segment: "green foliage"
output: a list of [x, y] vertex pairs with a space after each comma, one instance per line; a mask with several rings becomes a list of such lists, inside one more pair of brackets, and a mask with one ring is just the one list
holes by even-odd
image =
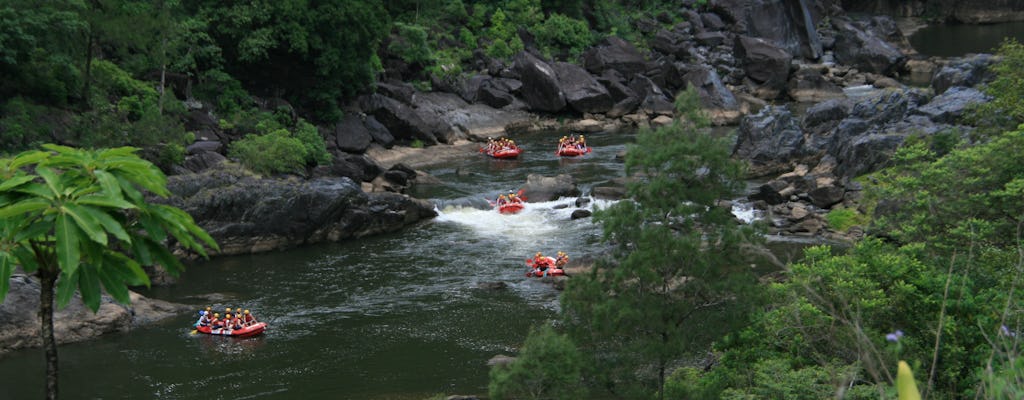
[[538, 43], [549, 52], [551, 48], [568, 49], [572, 57], [578, 56], [588, 47], [592, 44], [592, 36], [586, 21], [574, 19], [558, 13], [553, 13], [541, 24], [539, 24], [532, 30], [536, 37]]
[[585, 399], [587, 393], [581, 384], [582, 357], [569, 337], [558, 333], [548, 324], [530, 332], [517, 358], [510, 365], [494, 367], [490, 373], [489, 397], [496, 400], [507, 399]]
[[248, 109], [253, 103], [251, 95], [242, 87], [241, 83], [230, 75], [220, 70], [210, 70], [203, 73], [196, 88], [196, 94], [203, 98], [212, 99], [218, 113], [223, 116], [230, 116], [242, 110]]
[[1024, 95], [1024, 45], [1012, 38], [1008, 38], [1002, 44], [997, 53], [1000, 57], [999, 61], [990, 69], [997, 75], [994, 80], [984, 86], [983, 91], [994, 99], [989, 102], [977, 106], [970, 117], [974, 123], [987, 128], [990, 133], [1017, 128], [1019, 124], [1024, 123], [1024, 105], [1020, 100]]
[[211, 36], [223, 50], [226, 70], [256, 94], [281, 93], [292, 103], [318, 111], [318, 116], [325, 119], [339, 117], [336, 100], [363, 91], [373, 82], [376, 72], [374, 59], [380, 43], [387, 33], [389, 18], [379, 1], [354, 1], [309, 3], [299, 0], [267, 2], [223, 2], [216, 0], [200, 0], [193, 5], [209, 27]]
[[[627, 172], [641, 178], [626, 187], [631, 201], [623, 201], [595, 213], [595, 218], [603, 224], [605, 240], [614, 245], [609, 258], [600, 260], [590, 274], [574, 276], [562, 298], [566, 322], [575, 341], [594, 358], [589, 363], [593, 381], [619, 395], [635, 398], [653, 393], [664, 394], [664, 385], [672, 366], [688, 355], [695, 354], [709, 344], [715, 335], [705, 330], [693, 329], [693, 324], [728, 326], [739, 321], [746, 310], [740, 301], [753, 301], [757, 293], [749, 290], [755, 282], [740, 248], [758, 239], [750, 227], [736, 225], [729, 209], [718, 205], [719, 201], [734, 198], [741, 190], [743, 166], [731, 158], [728, 142], [706, 133], [707, 119], [702, 117], [698, 109], [680, 108], [676, 114], [692, 116], [656, 130], [643, 130], [628, 151], [626, 161]], [[680, 95], [679, 106], [696, 107], [696, 93], [692, 89]]]
[[497, 9], [491, 17], [491, 26], [488, 30], [489, 38], [491, 41], [486, 50], [487, 55], [496, 58], [500, 58], [507, 59], [524, 49], [524, 45], [519, 37], [517, 33], [516, 25], [509, 20], [506, 14], [502, 9]]
[[8, 0], [0, 8], [0, 76], [4, 77], [0, 82], [0, 98], [7, 99], [18, 95], [47, 105], [64, 106], [79, 96], [82, 79], [76, 60], [80, 60], [80, 42], [68, 39], [80, 36], [86, 25], [79, 14], [81, 5], [76, 2], [39, 2], [19, 0]]
[[286, 129], [280, 129], [261, 135], [248, 135], [241, 139], [232, 143], [229, 147], [229, 156], [237, 159], [248, 168], [259, 174], [292, 173], [303, 173], [307, 157], [305, 144], [299, 139], [292, 136]]
[[388, 51], [397, 55], [404, 61], [411, 64], [415, 64], [426, 65], [433, 60], [433, 55], [427, 41], [427, 30], [422, 26], [396, 22], [394, 25], [396, 32], [388, 46]]
[[134, 155], [135, 149], [129, 147], [103, 150], [82, 150], [54, 145], [44, 145], [45, 151], [28, 151], [11, 158], [0, 159], [0, 237], [0, 300], [6, 295], [13, 265], [19, 265], [28, 273], [40, 271], [55, 278], [60, 275], [57, 297], [59, 306], [66, 305], [75, 291], [80, 291], [84, 303], [95, 312], [100, 305], [100, 285], [119, 302], [129, 303], [127, 286], [148, 285], [150, 280], [140, 266], [161, 264], [174, 276], [183, 268], [182, 264], [164, 245], [164, 240], [171, 236], [184, 248], [205, 255], [205, 247], [217, 249], [217, 245], [209, 235], [196, 225], [188, 214], [171, 206], [147, 203], [143, 191], [163, 197], [168, 195], [165, 177], [156, 167]]
[[34, 104], [21, 97], [15, 97], [8, 100], [0, 106], [0, 156], [7, 155], [30, 148], [37, 147], [50, 139], [50, 125], [46, 120], [47, 115], [54, 112], [52, 109]]
[[855, 209], [837, 207], [830, 210], [826, 217], [829, 227], [837, 231], [844, 232], [854, 226], [863, 226], [869, 221], [865, 215], [861, 214]]
[[293, 136], [303, 144], [305, 156], [305, 162], [309, 165], [324, 165], [330, 163], [331, 159], [331, 155], [327, 150], [324, 140], [320, 135], [316, 127], [305, 121], [298, 121], [294, 130]]
[[1006, 132], [986, 143], [956, 151], [939, 158], [925, 143], [912, 143], [898, 151], [895, 158], [900, 164], [886, 172], [878, 174], [878, 185], [869, 186], [869, 197], [881, 202], [879, 206], [889, 211], [877, 217], [880, 230], [904, 243], [923, 242], [948, 251], [979, 240], [982, 245], [1001, 247], [1017, 245], [1018, 227], [1023, 218], [1018, 211], [1024, 206], [1024, 161], [1015, 155], [1024, 150], [1024, 131]]

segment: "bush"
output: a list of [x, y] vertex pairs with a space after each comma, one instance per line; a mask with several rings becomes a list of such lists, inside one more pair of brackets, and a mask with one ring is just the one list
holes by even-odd
[[425, 28], [418, 25], [395, 22], [395, 28], [397, 31], [388, 46], [388, 51], [398, 56], [404, 61], [410, 64], [428, 65], [433, 58], [433, 55], [427, 40], [427, 32]]
[[844, 208], [833, 208], [826, 216], [829, 226], [833, 229], [841, 232], [845, 231], [854, 226], [863, 226], [867, 221], [867, 217], [854, 209]]
[[576, 57], [593, 42], [591, 33], [588, 25], [585, 21], [574, 19], [558, 13], [553, 13], [541, 24], [535, 26], [532, 31], [536, 36], [538, 42], [547, 53], [552, 48], [561, 48], [568, 49], [571, 56]]
[[302, 172], [305, 166], [306, 154], [306, 148], [302, 141], [294, 137], [293, 138], [287, 130], [281, 129], [262, 135], [248, 135], [242, 139], [232, 143], [229, 148], [229, 155], [253, 171], [260, 174], [270, 174], [288, 172]]
[[0, 105], [0, 153], [12, 154], [32, 148], [37, 148], [40, 144], [53, 140], [49, 138], [50, 127], [42, 121], [47, 113], [57, 112], [46, 107], [37, 105], [21, 97], [15, 97]]
[[530, 332], [517, 359], [507, 366], [495, 366], [490, 373], [489, 395], [494, 400], [527, 398], [540, 399], [579, 399], [586, 398], [586, 393], [581, 384], [582, 357], [574, 344], [567, 336], [555, 332], [549, 324]]

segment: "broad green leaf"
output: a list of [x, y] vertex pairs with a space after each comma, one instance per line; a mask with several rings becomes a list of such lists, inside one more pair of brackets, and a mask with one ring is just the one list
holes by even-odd
[[147, 273], [143, 269], [135, 260], [120, 253], [114, 252], [107, 252], [108, 257], [105, 262], [107, 266], [114, 265], [118, 267], [113, 269], [121, 278], [122, 282], [130, 286], [150, 286], [150, 280]]
[[58, 197], [58, 194], [53, 192], [48, 186], [37, 182], [32, 182], [15, 188], [16, 191], [27, 194], [36, 196], [36, 197], [53, 201]]
[[108, 264], [97, 269], [97, 276], [108, 294], [109, 294], [117, 301], [123, 304], [130, 304], [130, 295], [128, 290], [123, 281], [116, 271], [119, 267], [117, 264]]
[[160, 240], [164, 239], [167, 235], [159, 220], [148, 213], [139, 214], [139, 221], [151, 238]]
[[104, 207], [120, 209], [133, 209], [137, 206], [121, 198], [116, 198], [104, 195], [90, 195], [78, 198], [76, 202], [80, 204], [86, 204]]
[[25, 228], [18, 230], [14, 238], [14, 242], [21, 242], [25, 240], [37, 240], [37, 238], [41, 238], [48, 234], [52, 226], [52, 223], [47, 221], [36, 221]]
[[36, 177], [29, 175], [24, 175], [18, 176], [0, 182], [0, 192], [5, 191], [20, 185], [24, 183], [32, 181]]
[[100, 282], [98, 274], [97, 267], [86, 263], [80, 270], [80, 274], [78, 287], [81, 293], [83, 302], [88, 308], [94, 312], [98, 310], [100, 304], [101, 298]]
[[10, 167], [12, 170], [19, 169], [24, 166], [37, 163], [40, 161], [45, 159], [51, 155], [49, 153], [36, 150], [31, 150], [19, 154], [12, 160]]
[[62, 271], [57, 282], [56, 293], [57, 308], [64, 308], [69, 302], [78, 288], [79, 275], [77, 269], [75, 272], [69, 273], [66, 271]]
[[121, 200], [123, 201], [123, 197], [120, 186], [115, 176], [104, 170], [96, 170], [94, 173], [105, 193], [109, 198]]
[[13, 249], [13, 254], [18, 263], [26, 273], [34, 273], [39, 267], [34, 254], [25, 246], [21, 246]]
[[10, 253], [4, 252], [0, 252], [0, 303], [3, 302], [9, 289], [9, 285], [10, 277], [14, 269], [15, 263], [14, 257]]
[[167, 270], [167, 272], [173, 276], [178, 276], [180, 272], [184, 268], [180, 261], [177, 257], [172, 254], [166, 247], [159, 243], [151, 241], [147, 241], [150, 246], [150, 251], [157, 262]]
[[48, 168], [40, 166], [36, 168], [36, 173], [41, 177], [42, 177], [48, 189], [57, 197], [59, 197], [63, 195], [66, 188], [64, 187], [61, 179], [54, 171]]
[[69, 273], [73, 273], [78, 269], [80, 258], [79, 242], [82, 234], [71, 217], [65, 214], [61, 214], [57, 216], [55, 229], [56, 241], [57, 258], [60, 269]]
[[70, 215], [77, 224], [79, 229], [85, 233], [92, 241], [105, 245], [108, 243], [106, 232], [102, 228], [98, 220], [82, 206], [72, 203], [65, 203], [62, 209], [66, 215]]
[[30, 198], [7, 206], [0, 209], [0, 218], [9, 218], [19, 216], [23, 214], [32, 212], [48, 208], [51, 203], [44, 199], [34, 198]]
[[138, 262], [144, 265], [151, 265], [155, 264], [155, 261], [150, 253], [146, 238], [141, 239], [143, 240], [136, 240], [131, 243], [134, 257], [138, 259]]
[[122, 225], [109, 214], [100, 209], [87, 206], [81, 206], [82, 210], [91, 215], [91, 217], [98, 221], [105, 231], [113, 235], [121, 240], [129, 243], [132, 241], [131, 237], [124, 229]]

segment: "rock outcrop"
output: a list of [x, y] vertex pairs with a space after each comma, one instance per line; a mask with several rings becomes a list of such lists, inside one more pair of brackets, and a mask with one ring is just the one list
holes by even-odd
[[[79, 295], [75, 295], [66, 307], [54, 312], [54, 335], [58, 344], [78, 342], [93, 339], [104, 334], [127, 332], [134, 327], [159, 321], [188, 311], [190, 307], [186, 305], [176, 304], [154, 299], [148, 299], [132, 291], [130, 305], [121, 305], [108, 296], [103, 294], [99, 308], [95, 314], [83, 304]], [[0, 307], [0, 355], [22, 348], [37, 347], [41, 346], [39, 310], [40, 292], [40, 284], [36, 278], [16, 273], [10, 279], [10, 290]]]
[[190, 176], [172, 176], [167, 184], [174, 196], [164, 201], [187, 211], [221, 246], [220, 254], [243, 254], [290, 248], [295, 246], [360, 237], [394, 231], [436, 215], [431, 204], [395, 192], [365, 193], [359, 184], [346, 177], [325, 177], [308, 180], [298, 179], [268, 179], [252, 176], [237, 168], [221, 168]]

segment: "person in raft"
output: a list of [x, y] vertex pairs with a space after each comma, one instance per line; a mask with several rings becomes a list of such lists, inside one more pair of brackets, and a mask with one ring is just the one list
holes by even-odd
[[257, 323], [258, 322], [254, 315], [249, 312], [251, 311], [247, 309], [243, 311], [242, 321], [242, 325], [248, 327], [246, 326], [251, 326]]
[[523, 201], [518, 195], [511, 190], [509, 190], [509, 192], [507, 196], [509, 204], [510, 203], [522, 203]]
[[212, 308], [210, 307], [205, 308], [207, 309], [199, 311], [200, 317], [194, 326], [210, 326], [213, 318]]
[[555, 263], [555, 267], [561, 268], [565, 266], [569, 260], [568, 256], [565, 252], [559, 251], [557, 254]]
[[547, 257], [543, 256], [542, 252], [537, 252], [533, 260], [534, 268], [535, 268], [541, 271], [545, 271], [551, 266], [549, 261]]

